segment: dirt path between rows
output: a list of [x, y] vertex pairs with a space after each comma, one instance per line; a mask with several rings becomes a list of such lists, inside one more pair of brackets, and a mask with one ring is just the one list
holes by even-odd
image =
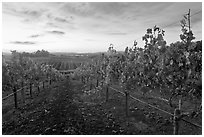
[[31, 135], [48, 134], [46, 135], [61, 134], [125, 134], [124, 131], [117, 124], [114, 120], [110, 120], [108, 113], [104, 112], [100, 107], [92, 106], [92, 105], [81, 102], [78, 96], [80, 94], [82, 85], [77, 82], [73, 82], [65, 81], [55, 85], [39, 94], [31, 103], [24, 106], [17, 110], [14, 110], [12, 115], [11, 118], [7, 119], [3, 116], [2, 133], [5, 134], [10, 134], [22, 135], [24, 134]]

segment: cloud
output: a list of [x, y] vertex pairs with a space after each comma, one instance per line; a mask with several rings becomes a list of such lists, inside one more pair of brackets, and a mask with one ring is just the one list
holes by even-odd
[[14, 42], [9, 42], [13, 44], [27, 45], [31, 45], [36, 44], [36, 42], [28, 41], [12, 41]]
[[21, 7], [16, 8], [16, 4], [15, 6], [10, 5], [6, 6], [5, 5], [4, 3], [3, 8], [4, 8], [3, 12], [4, 12], [11, 15], [23, 17], [30, 18], [39, 18], [43, 15], [45, 11], [48, 11], [45, 9], [35, 9], [37, 10], [26, 8], [28, 7], [23, 7], [19, 8]]
[[72, 16], [60, 14], [62, 15], [60, 15], [52, 13], [50, 13], [46, 15], [47, 20], [46, 18], [45, 28], [46, 27], [54, 29], [59, 29], [59, 28], [67, 30], [74, 30], [76, 29], [75, 25], [76, 23], [74, 21], [74, 17]]
[[70, 23], [60, 22], [50, 21], [52, 22], [47, 22], [45, 25], [46, 28], [53, 29], [61, 29], [65, 30], [64, 34], [66, 31], [77, 30], [77, 26], [75, 26], [75, 23]]
[[68, 16], [58, 15], [54, 13], [50, 12], [48, 13], [47, 13], [46, 17], [51, 20], [54, 20], [58, 22], [62, 22], [69, 23], [73, 20], [74, 20], [74, 17], [72, 16]]
[[60, 35], [64, 35], [65, 33], [66, 32], [59, 31], [53, 30], [55, 31], [47, 31], [48, 33]]
[[41, 36], [43, 36], [39, 34], [35, 34], [28, 37], [32, 38], [36, 38]]
[[71, 3], [73, 2], [69, 2], [67, 3], [63, 3], [60, 7], [59, 9], [65, 13], [69, 13], [80, 16], [88, 16], [93, 15], [96, 13], [94, 12], [93, 12], [92, 8], [90, 4], [91, 3], [83, 2], [77, 2]]
[[[47, 2], [15, 3], [11, 2], [9, 3], [3, 3], [2, 8], [4, 31], [7, 42], [15, 40], [20, 40], [13, 43], [22, 44], [28, 42], [33, 38], [37, 38], [34, 40], [49, 40], [50, 36], [53, 38], [59, 36], [55, 41], [59, 42], [63, 41], [67, 42], [67, 37], [62, 37], [69, 33], [70, 40], [80, 37], [85, 39], [88, 38], [89, 44], [93, 41], [93, 46], [95, 41], [99, 41], [104, 44], [106, 41], [118, 44], [123, 43], [127, 40], [128, 41], [137, 37], [141, 37], [146, 31], [146, 29], [157, 25], [166, 31], [165, 35], [170, 36], [165, 38], [169, 41], [176, 40], [179, 36], [181, 27], [180, 26], [180, 21], [183, 17], [183, 15], [187, 13], [189, 8], [191, 9], [191, 16], [202, 9], [202, 2], [196, 2], [192, 3], [186, 2], [152, 2], [92, 2], [67, 2], [53, 3]], [[200, 13], [191, 17], [191, 24], [193, 32], [202, 32], [202, 14]], [[41, 35], [43, 33], [43, 39], [38, 39]], [[198, 37], [201, 37], [202, 33], [199, 33]], [[80, 45], [84, 45], [82, 41]], [[88, 46], [87, 49], [92, 49]], [[31, 39], [24, 39], [29, 37]], [[74, 41], [73, 43], [69, 45], [74, 45]]]
[[48, 22], [47, 24], [46, 22], [46, 26], [50, 27], [59, 28], [60, 28], [60, 27], [53, 23], [52, 22]]
[[25, 10], [19, 11], [19, 13], [32, 17], [36, 18], [40, 17], [43, 13], [43, 11], [41, 10], [36, 11], [34, 10], [27, 9]]
[[56, 16], [55, 21], [62, 22], [68, 22], [66, 19], [58, 17], [57, 18]]
[[58, 22], [65, 23], [74, 24], [72, 23], [73, 17], [72, 15], [71, 17], [67, 18], [69, 19], [60, 17], [55, 17], [54, 20]]

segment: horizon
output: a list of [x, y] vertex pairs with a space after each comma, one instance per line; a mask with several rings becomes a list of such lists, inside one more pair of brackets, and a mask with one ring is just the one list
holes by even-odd
[[[102, 53], [103, 53], [107, 51], [102, 51], [100, 52], [101, 51], [97, 52], [70, 52], [66, 51], [68, 52], [64, 51], [65, 52], [61, 51], [50, 51], [52, 52], [48, 51], [50, 53], [62, 53], [75, 54], [89, 54]], [[32, 51], [19, 51], [15, 50], [20, 53], [24, 52], [29, 53], [34, 53], [38, 50]], [[11, 51], [2, 51], [2, 53], [6, 53], [9, 54], [7, 53], [11, 54]], [[117, 51], [120, 52], [124, 52], [122, 51]], [[46, 49], [46, 51], [47, 51], [47, 50]]]
[[202, 2], [130, 2], [74, 2], [61, 2], [57, 3], [43, 2], [30, 2], [28, 3], [24, 2], [20, 3], [16, 2], [2, 2], [2, 14], [3, 46], [2, 51], [7, 52], [11, 50], [33, 52], [39, 49], [43, 49], [50, 52], [87, 53], [106, 52], [110, 44], [113, 44], [115, 49], [118, 51], [124, 51], [126, 47], [132, 47], [134, 40], [137, 40], [139, 48], [145, 46], [142, 40], [142, 36], [146, 33], [146, 29], [151, 28], [155, 25], [157, 25], [166, 31], [164, 38], [167, 42], [167, 46], [177, 41], [180, 41], [179, 35], [181, 34], [180, 20], [182, 20], [184, 14], [188, 13], [188, 10], [191, 9], [191, 22], [192, 30], [197, 41], [202, 39]]

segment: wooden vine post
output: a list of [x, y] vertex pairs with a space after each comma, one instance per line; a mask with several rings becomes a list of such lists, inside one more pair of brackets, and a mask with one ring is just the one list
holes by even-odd
[[21, 92], [22, 102], [25, 103], [25, 96], [24, 89], [24, 85], [23, 80], [21, 84], [22, 88]]
[[51, 79], [50, 77], [49, 82], [50, 86], [52, 84]]
[[45, 88], [45, 84], [43, 80], [43, 90]]
[[106, 102], [108, 102], [109, 94], [109, 88], [107, 84], [106, 86]]
[[14, 101], [16, 110], [18, 108], [17, 99], [17, 94], [16, 90], [17, 92], [16, 86], [15, 85], [13, 89], [14, 97]]
[[49, 88], [49, 79], [46, 79], [45, 84], [45, 88], [46, 86], [46, 82], [47, 84], [47, 88]]
[[40, 82], [39, 82], [37, 87], [38, 91], [39, 94], [40, 91]]
[[81, 77], [83, 78], [83, 84], [86, 84], [86, 77], [85, 76]]
[[101, 78], [102, 82], [101, 80], [101, 86], [105, 85], [104, 84], [104, 78], [102, 73]]
[[179, 104], [178, 108], [175, 109], [174, 114], [174, 135], [178, 135], [179, 127], [179, 121], [181, 118], [182, 114], [181, 113], [182, 99], [181, 97], [179, 100]]
[[30, 83], [30, 96], [32, 99], [32, 83]]
[[82, 76], [82, 81], [84, 85], [86, 82], [86, 80], [84, 76]]
[[89, 77], [87, 75], [86, 82], [87, 84], [89, 81]]
[[128, 105], [129, 101], [128, 103], [129, 96], [129, 92], [127, 91], [125, 91], [125, 99], [126, 97], [125, 101], [125, 105], [126, 113], [126, 117], [128, 117], [129, 113], [129, 106], [128, 108], [129, 104]]
[[179, 127], [179, 121], [180, 117], [181, 113], [180, 115], [180, 111], [177, 107], [174, 112], [174, 129], [173, 133], [174, 135], [178, 135]]
[[97, 77], [96, 86], [97, 88], [99, 84], [99, 81]]
[[179, 100], [179, 110], [181, 111], [182, 102], [182, 98], [180, 99]]
[[92, 90], [92, 78], [90, 81], [90, 90]]

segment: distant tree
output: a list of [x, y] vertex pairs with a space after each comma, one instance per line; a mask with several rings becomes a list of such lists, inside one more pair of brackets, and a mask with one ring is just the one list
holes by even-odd
[[[36, 50], [38, 51], [32, 53], [26, 52], [22, 52], [22, 56], [27, 57], [47, 57], [51, 55], [49, 52], [42, 49], [40, 52], [40, 50]], [[16, 51], [11, 51], [14, 52]]]

